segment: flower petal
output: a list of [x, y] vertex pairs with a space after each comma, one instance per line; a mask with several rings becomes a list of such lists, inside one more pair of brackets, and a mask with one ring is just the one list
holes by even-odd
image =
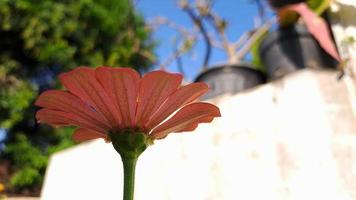
[[107, 140], [107, 135], [94, 131], [82, 128], [78, 128], [80, 129], [75, 130], [72, 137], [75, 142], [82, 142], [99, 138], [104, 138], [102, 139]]
[[117, 107], [114, 103], [114, 100], [110, 98], [103, 88], [99, 82], [95, 77], [95, 73], [93, 69], [86, 67], [79, 67], [69, 72], [61, 74], [59, 77], [62, 83], [70, 92], [74, 94], [80, 98], [86, 103], [90, 104], [96, 111], [104, 115], [109, 122], [113, 129], [120, 126], [122, 121]]
[[192, 131], [197, 127], [198, 123], [203, 123], [210, 122], [214, 119], [212, 118], [221, 116], [219, 108], [214, 105], [207, 103], [203, 103], [193, 103], [184, 107], [180, 110], [173, 116], [165, 122], [160, 125], [154, 129], [150, 135], [155, 139], [161, 139], [165, 137], [172, 132], [177, 132]]
[[162, 106], [160, 106], [158, 110], [151, 116], [149, 121], [146, 125], [147, 128], [151, 129], [153, 128], [163, 121], [168, 117], [175, 111], [187, 104], [190, 103], [198, 98], [207, 92], [209, 88], [207, 84], [203, 83], [194, 83], [187, 85], [180, 88], [175, 92], [169, 96]]
[[93, 130], [100, 132], [105, 132], [106, 130], [101, 127], [94, 124], [92, 122], [85, 119], [75, 114], [61, 111], [48, 109], [45, 108], [38, 111], [37, 111], [36, 115], [36, 119], [37, 119], [39, 123], [46, 123], [55, 126], [69, 126], [74, 125], [72, 126], [77, 126], [88, 129]]
[[68, 113], [72, 113], [77, 115], [83, 119], [91, 123], [96, 126], [100, 127], [103, 129], [110, 129], [110, 126], [106, 119], [100, 113], [96, 112], [74, 95], [65, 91], [55, 90], [48, 90], [41, 94], [36, 101], [35, 105], [53, 110], [63, 111]]
[[170, 73], [162, 71], [155, 71], [146, 74], [141, 80], [138, 99], [136, 115], [136, 120], [137, 126], [143, 127], [144, 124], [148, 121], [150, 117], [159, 107], [166, 99], [172, 93], [177, 90], [181, 83], [182, 79], [182, 75]]
[[107, 94], [113, 99], [114, 99], [116, 104], [118, 105], [121, 116], [122, 122], [123, 127], [133, 127], [135, 122], [136, 100], [137, 100], [140, 76], [136, 71], [130, 68], [118, 68], [104, 67], [100, 67], [95, 70], [96, 77], [102, 85]]

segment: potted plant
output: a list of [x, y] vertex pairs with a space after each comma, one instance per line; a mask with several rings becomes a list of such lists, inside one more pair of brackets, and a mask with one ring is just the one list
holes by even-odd
[[235, 64], [228, 64], [218, 65], [208, 68], [203, 71], [196, 77], [195, 82], [204, 82], [208, 84], [211, 90], [202, 98], [205, 99], [209, 99], [223, 94], [230, 93], [236, 93], [241, 92], [247, 89], [252, 88], [258, 85], [265, 83], [266, 79], [264, 74], [260, 71], [253, 68], [249, 63], [242, 63]]
[[[276, 12], [278, 16], [279, 28], [274, 31], [264, 35], [256, 45], [258, 46], [258, 58], [266, 69], [266, 73], [269, 79], [275, 79], [302, 68], [336, 68], [340, 59], [334, 44], [330, 33], [329, 28], [324, 19], [319, 16], [329, 7], [330, 0], [293, 0], [285, 1], [269, 0], [269, 3]], [[256, 56], [256, 47], [255, 49], [255, 58]]]
[[[266, 79], [262, 69], [258, 68], [247, 62], [243, 61], [243, 59], [250, 49], [255, 40], [264, 32], [269, 29], [271, 23], [267, 22], [255, 30], [247, 32], [236, 41], [232, 42], [227, 38], [225, 31], [227, 26], [227, 22], [216, 14], [211, 8], [209, 1], [197, 1], [195, 5], [191, 6], [187, 1], [181, 1], [180, 8], [186, 12], [197, 28], [204, 39], [206, 46], [205, 58], [202, 65], [202, 72], [196, 77], [194, 81], [199, 82], [206, 82], [210, 87], [210, 92], [203, 97], [204, 100], [228, 93], [237, 93], [256, 86], [260, 84], [265, 83]], [[209, 66], [209, 58], [213, 47], [222, 49], [228, 57], [226, 63], [212, 66]], [[208, 34], [206, 25], [210, 25], [215, 32], [214, 38], [210, 36], [214, 34]]]
[[[210, 89], [209, 93], [202, 97], [205, 99], [212, 98], [219, 95], [227, 93], [237, 93], [266, 82], [264, 69], [255, 66], [249, 62], [244, 61], [245, 56], [250, 50], [256, 39], [260, 38], [260, 35], [268, 30], [272, 24], [270, 20], [253, 30], [245, 32], [237, 41], [231, 41], [227, 38], [226, 29], [228, 23], [213, 11], [212, 7], [213, 1], [206, 0], [190, 2], [186, 0], [179, 0], [179, 6], [189, 17], [193, 23], [193, 28], [188, 28], [162, 17], [154, 18], [150, 23], [152, 29], [164, 25], [170, 27], [178, 33], [174, 40], [174, 48], [172, 54], [168, 56], [165, 60], [158, 65], [163, 69], [175, 60], [179, 70], [184, 75], [184, 70], [181, 57], [184, 54], [190, 53], [200, 37], [205, 44], [205, 53], [200, 72], [194, 80], [196, 82], [201, 81], [205, 82], [209, 85]], [[217, 65], [210, 65], [209, 60], [213, 48], [222, 50], [227, 55], [227, 61]]]

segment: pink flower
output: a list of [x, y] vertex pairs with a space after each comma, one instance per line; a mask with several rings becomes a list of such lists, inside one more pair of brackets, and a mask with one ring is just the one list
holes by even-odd
[[79, 126], [73, 135], [74, 141], [83, 141], [100, 138], [110, 141], [109, 133], [119, 134], [125, 130], [130, 129], [141, 132], [153, 139], [162, 139], [172, 132], [181, 132], [192, 131], [201, 123], [211, 122], [216, 117], [220, 117], [220, 112], [218, 108], [212, 104], [194, 101], [208, 91], [208, 86], [204, 83], [194, 83], [181, 87], [182, 75], [170, 73], [163, 71], [155, 71], [148, 73], [142, 77], [134, 70], [130, 68], [123, 68], [101, 67], [94, 69], [87, 67], [79, 67], [69, 72], [61, 74], [59, 77], [61, 82], [68, 91], [58, 90], [52, 90], [46, 91], [39, 96], [35, 104], [42, 108], [37, 112], [36, 117], [39, 122], [49, 124], [55, 126]]

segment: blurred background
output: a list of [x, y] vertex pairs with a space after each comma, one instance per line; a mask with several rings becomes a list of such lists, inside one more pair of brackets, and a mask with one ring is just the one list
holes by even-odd
[[[185, 82], [204, 81], [208, 83], [212, 90], [204, 99], [214, 99], [226, 94], [237, 94], [264, 84], [282, 79], [300, 69], [330, 70], [334, 79], [329, 79], [335, 81], [354, 76], [355, 70], [350, 63], [354, 62], [354, 32], [342, 32], [349, 26], [354, 26], [352, 13], [356, 10], [355, 2], [324, 0], [292, 0], [288, 1], [258, 0], [215, 1], [211, 0], [154, 0], [76, 0], [0, 0], [0, 194], [8, 196], [40, 196], [46, 170], [50, 156], [57, 152], [76, 145], [71, 139], [72, 127], [56, 129], [49, 126], [37, 124], [34, 117], [37, 109], [33, 103], [39, 93], [52, 88], [60, 88], [57, 75], [79, 66], [118, 66], [135, 68], [143, 74], [148, 71], [160, 69], [184, 74]], [[325, 21], [326, 27], [319, 29], [319, 33], [313, 33], [302, 13], [287, 7], [296, 3], [303, 3], [319, 19]], [[351, 127], [349, 132], [355, 133], [355, 115], [351, 114], [346, 123]], [[355, 102], [352, 98], [346, 102], [350, 106], [349, 113], [353, 112]], [[337, 49], [342, 59], [338, 59], [332, 52]], [[341, 8], [349, 9], [348, 14], [341, 15]], [[354, 88], [346, 94], [356, 94]], [[320, 38], [324, 38], [325, 43], [320, 43]], [[345, 85], [354, 85], [354, 80]], [[324, 29], [330, 34], [323, 33]], [[282, 58], [279, 54], [286, 55]]]

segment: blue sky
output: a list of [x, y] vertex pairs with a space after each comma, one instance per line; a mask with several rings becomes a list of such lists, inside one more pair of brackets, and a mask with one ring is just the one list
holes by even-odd
[[[256, 4], [252, 3], [252, 0], [216, 0], [213, 9], [219, 16], [225, 19], [229, 22], [227, 34], [230, 41], [235, 41], [245, 32], [254, 28], [254, 18], [257, 14], [257, 8]], [[188, 16], [181, 10], [177, 6], [177, 0], [139, 0], [137, 6], [147, 21], [154, 18], [154, 17], [163, 16], [176, 23], [191, 28], [192, 24]], [[186, 72], [186, 80], [194, 80], [201, 69], [201, 67], [205, 50], [204, 44], [201, 40], [195, 47], [192, 55], [183, 56], [183, 65]], [[163, 60], [169, 56], [173, 48], [173, 39], [176, 33], [173, 29], [166, 27], [161, 27], [154, 33], [154, 37], [159, 43], [159, 44], [156, 50], [156, 54], [159, 60]], [[221, 50], [213, 49], [210, 59], [210, 66], [223, 63], [226, 61], [226, 56]], [[173, 62], [168, 68], [169, 71], [178, 71], [176, 62]]]

